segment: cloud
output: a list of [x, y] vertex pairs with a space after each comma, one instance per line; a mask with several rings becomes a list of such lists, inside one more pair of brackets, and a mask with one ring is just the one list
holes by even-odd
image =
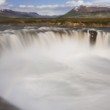
[[110, 0], [94, 0], [93, 3], [93, 4], [100, 5], [106, 5], [110, 6]]
[[36, 6], [32, 5], [19, 5], [19, 8], [34, 8]]
[[17, 7], [13, 7], [14, 10], [21, 11], [33, 12], [33, 11], [38, 13], [42, 15], [59, 15], [64, 14], [64, 13], [69, 11], [71, 8], [70, 6], [63, 4], [65, 5], [60, 5], [56, 4], [54, 5], [20, 5]]
[[[59, 4], [61, 5], [57, 4], [51, 5], [52, 4], [44, 5], [38, 5], [34, 4], [36, 5], [33, 5], [29, 4], [31, 5], [26, 5], [22, 4], [18, 6], [14, 7], [14, 4], [13, 6], [11, 5], [12, 6], [7, 6], [8, 8], [18, 11], [33, 12], [37, 12], [38, 14], [45, 15], [60, 15], [64, 14], [76, 6], [85, 5], [110, 5], [110, 0], [92, 0], [91, 2], [87, 2], [90, 0], [69, 0], [63, 4]], [[4, 2], [5, 4], [5, 0], [4, 0], [0, 0], [3, 1], [4, 1], [3, 4]]]
[[75, 6], [86, 5], [91, 5], [91, 3], [89, 2], [84, 2], [84, 0], [68, 0], [70, 1], [66, 2], [66, 5], [73, 7]]
[[61, 7], [61, 5], [59, 6], [56, 5], [56, 6], [42, 7], [37, 7], [37, 12], [43, 15], [61, 15], [67, 12], [72, 8], [67, 6], [62, 5]]
[[6, 0], [0, 0], [0, 5], [1, 5], [5, 4]]
[[40, 13], [38, 14], [47, 15], [61, 15], [67, 12], [73, 8], [73, 7], [81, 5], [89, 5], [90, 3], [89, 2], [85, 2], [82, 0], [70, 0], [68, 1], [64, 4], [59, 5], [59, 4], [50, 5], [52, 4], [48, 5], [35, 5], [37, 6], [33, 5], [20, 5], [16, 8], [14, 9], [18, 10], [23, 11], [21, 10], [26, 11], [35, 11], [36, 9], [36, 12]]
[[73, 6], [77, 6], [85, 4], [84, 3], [84, 1], [82, 0], [71, 0], [67, 2], [66, 1], [66, 5]]

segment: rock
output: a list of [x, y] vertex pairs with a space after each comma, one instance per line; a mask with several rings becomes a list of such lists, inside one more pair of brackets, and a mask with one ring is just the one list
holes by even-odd
[[2, 98], [0, 96], [0, 110], [21, 110], [16, 107], [12, 105]]
[[97, 37], [97, 31], [93, 30], [89, 30], [90, 38], [90, 43], [91, 45], [95, 45]]

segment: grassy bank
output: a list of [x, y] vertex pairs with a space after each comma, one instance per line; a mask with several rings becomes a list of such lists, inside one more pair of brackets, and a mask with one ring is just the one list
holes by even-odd
[[10, 25], [28, 25], [43, 26], [59, 26], [72, 27], [76, 26], [77, 27], [110, 27], [110, 18], [9, 18], [5, 19], [0, 19], [0, 24], [3, 25], [1, 24]]

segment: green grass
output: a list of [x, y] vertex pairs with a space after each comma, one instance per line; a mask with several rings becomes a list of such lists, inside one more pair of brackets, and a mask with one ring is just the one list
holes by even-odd
[[110, 18], [9, 18], [5, 19], [0, 19], [0, 24], [4, 24], [8, 25], [6, 24], [17, 25], [36, 25], [37, 27], [37, 25], [41, 26], [39, 25], [43, 26], [41, 25], [46, 26], [44, 25], [48, 26], [46, 25], [51, 26], [69, 26], [71, 24], [78, 23], [80, 27], [81, 25], [82, 27], [82, 23], [84, 26], [91, 26], [96, 25], [100, 27], [101, 26], [109, 27], [110, 25]]

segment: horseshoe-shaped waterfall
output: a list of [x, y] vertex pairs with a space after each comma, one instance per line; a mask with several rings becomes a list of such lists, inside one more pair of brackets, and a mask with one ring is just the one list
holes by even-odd
[[22, 110], [109, 110], [110, 108], [110, 48], [110, 32], [102, 30], [92, 29], [83, 29], [61, 28], [54, 28], [43, 27], [39, 28], [35, 28], [11, 29], [9, 30], [7, 29], [0, 31], [0, 96], [8, 101]]

